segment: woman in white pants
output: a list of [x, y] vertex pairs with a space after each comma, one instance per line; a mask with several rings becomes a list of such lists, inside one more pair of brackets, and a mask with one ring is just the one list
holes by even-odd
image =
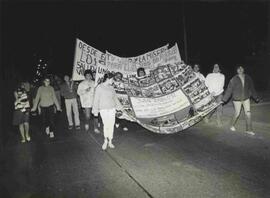
[[100, 114], [103, 122], [104, 142], [102, 146], [103, 151], [104, 150], [109, 146], [109, 148], [114, 148], [114, 146], [112, 143], [114, 129], [115, 119], [116, 107], [118, 110], [120, 106], [121, 109], [121, 105], [117, 98], [116, 93], [112, 85], [113, 81], [113, 74], [109, 73], [105, 74], [102, 80], [100, 85], [98, 85], [95, 92], [93, 105], [92, 112], [97, 117], [99, 112]]

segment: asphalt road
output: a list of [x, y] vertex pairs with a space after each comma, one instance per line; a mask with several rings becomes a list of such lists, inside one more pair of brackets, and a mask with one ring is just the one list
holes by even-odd
[[53, 140], [48, 138], [41, 129], [37, 118], [33, 118], [31, 131], [32, 141], [25, 144], [19, 143], [19, 134], [10, 128], [8, 141], [5, 146], [5, 152], [1, 154], [0, 169], [0, 198], [16, 197], [21, 198], [65, 197], [69, 198], [94, 197], [147, 197], [161, 198], [165, 197], [202, 198], [216, 197], [221, 198], [251, 198], [270, 197], [270, 104], [266, 102], [258, 105], [253, 105], [252, 109], [255, 137], [245, 134], [245, 123], [242, 115], [236, 127], [236, 132], [229, 131], [229, 121], [233, 110], [229, 103], [224, 109], [223, 127], [216, 127], [215, 118], [208, 124], [201, 122], [193, 127], [181, 132], [170, 135], [161, 135], [150, 132], [135, 123], [123, 121], [130, 129], [126, 132], [119, 128], [115, 130], [114, 142], [116, 149], [101, 150], [103, 138], [101, 134], [95, 134], [91, 131], [87, 133], [83, 130], [79, 131], [68, 131], [64, 113], [57, 120], [56, 136]]

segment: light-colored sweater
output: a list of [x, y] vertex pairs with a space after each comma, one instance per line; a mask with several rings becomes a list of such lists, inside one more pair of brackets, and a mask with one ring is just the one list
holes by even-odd
[[83, 108], [91, 108], [93, 105], [93, 101], [94, 95], [95, 85], [94, 81], [90, 80], [91, 81], [85, 80], [79, 84], [77, 91], [77, 93], [80, 97], [81, 104]]
[[100, 84], [96, 89], [94, 98], [93, 107], [92, 111], [94, 115], [99, 114], [97, 113], [101, 111], [100, 110], [108, 109], [112, 109], [114, 108], [118, 109], [122, 109], [122, 107], [118, 99], [115, 91], [113, 87], [111, 86], [107, 86], [103, 84]]
[[37, 93], [33, 107], [33, 109], [36, 109], [38, 104], [40, 104], [41, 107], [48, 107], [55, 104], [58, 110], [60, 107], [57, 99], [55, 93], [54, 88], [51, 86], [40, 86], [38, 89]]
[[197, 78], [198, 78], [202, 81], [205, 81], [205, 79], [204, 75], [199, 72], [194, 72]]
[[225, 76], [223, 74], [219, 73], [211, 73], [206, 76], [205, 83], [208, 88], [211, 94], [212, 92], [214, 96], [217, 96], [221, 94], [221, 92], [222, 94], [224, 90]]

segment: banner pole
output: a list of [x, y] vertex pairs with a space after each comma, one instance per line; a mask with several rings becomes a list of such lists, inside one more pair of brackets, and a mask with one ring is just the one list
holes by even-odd
[[74, 80], [74, 74], [75, 70], [74, 72], [76, 61], [75, 63], [76, 59], [76, 55], [77, 45], [78, 39], [76, 38], [75, 44], [74, 57], [73, 63], [72, 76], [72, 80]]
[[184, 3], [182, 3], [182, 15], [183, 25], [184, 41], [184, 47], [185, 59], [185, 63], [189, 62], [188, 61], [188, 57], [187, 44], [187, 34], [186, 25], [185, 12], [184, 7]]

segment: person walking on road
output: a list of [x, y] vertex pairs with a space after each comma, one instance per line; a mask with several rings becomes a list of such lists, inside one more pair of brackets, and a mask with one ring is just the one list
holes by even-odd
[[107, 145], [110, 148], [114, 148], [114, 146], [112, 143], [113, 136], [114, 130], [115, 119], [116, 109], [118, 109], [122, 110], [120, 102], [118, 101], [116, 93], [112, 85], [113, 81], [113, 74], [109, 73], [108, 73], [104, 75], [104, 76], [101, 84], [97, 86], [94, 98], [93, 108], [92, 111], [95, 116], [98, 116], [98, 113], [100, 113], [102, 120], [103, 124], [104, 140], [102, 147], [103, 150], [107, 149]]
[[[62, 108], [61, 99], [61, 95], [60, 86], [62, 83], [62, 82], [61, 78], [56, 75], [52, 75], [51, 78], [51, 85], [54, 89], [56, 97], [58, 101], [58, 103], [60, 107], [61, 108]], [[58, 109], [55, 109], [55, 114], [57, 110]]]
[[22, 83], [20, 83], [18, 87], [14, 92], [15, 100], [14, 104], [15, 108], [13, 116], [13, 125], [18, 126], [21, 136], [21, 142], [24, 143], [25, 143], [26, 140], [29, 141], [31, 140], [29, 133], [29, 118], [30, 104], [28, 95]]
[[[209, 91], [211, 94], [215, 99], [217, 103], [220, 103], [222, 100], [224, 89], [225, 80], [225, 76], [221, 73], [220, 66], [217, 64], [216, 63], [213, 67], [213, 72], [208, 74], [206, 77], [205, 81], [205, 85], [208, 87]], [[216, 110], [217, 122], [218, 126], [221, 127], [222, 125], [221, 119], [222, 113], [222, 105], [219, 105]], [[208, 122], [210, 117], [212, 116], [214, 112], [211, 112], [209, 116], [205, 117], [205, 122]]]
[[[119, 72], [116, 72], [114, 76], [113, 86], [117, 89], [118, 88], [122, 88], [124, 90], [125, 88], [123, 82], [123, 74]], [[120, 119], [116, 117], [116, 121], [115, 125], [117, 129], [118, 128], [120, 127]], [[126, 126], [124, 126], [122, 127], [123, 131], [128, 131], [128, 127]], [[118, 114], [120, 115], [121, 113], [119, 112]]]
[[41, 114], [43, 126], [45, 128], [46, 134], [50, 136], [50, 138], [54, 138], [55, 124], [55, 119], [54, 121], [55, 113], [54, 106], [56, 106], [57, 111], [61, 111], [61, 108], [56, 97], [54, 89], [50, 84], [50, 79], [49, 77], [45, 77], [43, 81], [44, 85], [40, 86], [38, 89], [36, 97], [32, 108], [31, 111], [36, 111], [36, 110], [39, 104], [41, 109]]
[[[89, 124], [91, 116], [91, 112], [93, 104], [93, 101], [95, 89], [95, 84], [93, 74], [91, 70], [85, 70], [84, 74], [85, 78], [85, 80], [80, 83], [78, 87], [77, 92], [80, 97], [80, 100], [82, 108], [84, 108], [85, 118], [85, 130], [88, 131], [89, 129]], [[100, 133], [96, 125], [98, 124], [98, 120], [94, 118], [93, 120], [94, 124], [94, 132], [99, 133]]]
[[73, 125], [72, 111], [74, 115], [75, 126], [76, 130], [80, 130], [80, 123], [78, 106], [77, 99], [77, 94], [74, 82], [72, 81], [68, 75], [65, 75], [64, 78], [64, 83], [61, 84], [60, 88], [61, 96], [63, 96], [65, 100], [66, 113], [68, 121], [69, 126], [68, 127], [69, 130], [72, 130], [73, 128], [74, 123]]
[[232, 97], [234, 108], [234, 115], [232, 119], [230, 130], [232, 131], [236, 131], [235, 125], [238, 119], [241, 112], [242, 107], [242, 105], [244, 110], [246, 119], [246, 133], [250, 134], [251, 135], [255, 135], [255, 133], [253, 132], [251, 116], [250, 103], [250, 98], [254, 98], [255, 102], [259, 102], [259, 98], [257, 93], [254, 87], [253, 81], [249, 75], [245, 74], [245, 70], [243, 66], [237, 66], [236, 71], [237, 71], [237, 75], [236, 75], [231, 79], [225, 92], [225, 94], [222, 100], [222, 103], [226, 102], [232, 95]]

